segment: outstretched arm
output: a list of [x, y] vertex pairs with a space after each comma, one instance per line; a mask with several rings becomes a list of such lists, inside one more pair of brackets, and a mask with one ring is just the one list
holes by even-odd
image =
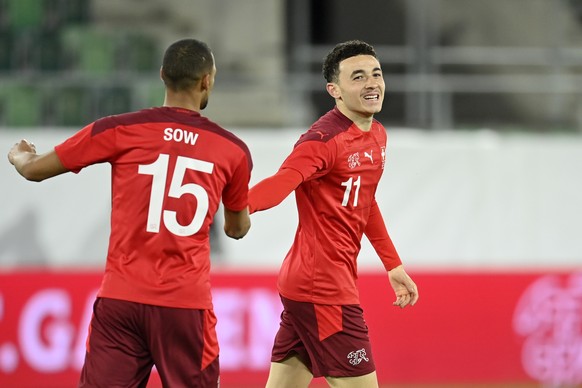
[[39, 182], [45, 179], [53, 177], [69, 171], [62, 164], [59, 158], [54, 150], [48, 152], [44, 154], [38, 155], [34, 144], [23, 139], [12, 147], [7, 155], [10, 163], [14, 165], [18, 173], [22, 175], [27, 180]]
[[254, 186], [249, 191], [249, 213], [268, 209], [277, 205], [281, 202], [302, 183], [303, 179], [302, 175], [296, 170], [288, 168], [284, 168], [279, 170], [276, 174], [261, 181]]

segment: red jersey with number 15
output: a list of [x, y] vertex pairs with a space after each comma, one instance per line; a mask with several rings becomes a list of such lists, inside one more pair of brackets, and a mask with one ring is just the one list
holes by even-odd
[[377, 186], [384, 169], [386, 144], [386, 129], [375, 119], [370, 130], [366, 132], [359, 129], [356, 124], [340, 112], [336, 107], [316, 121], [309, 130], [300, 137], [292, 152], [282, 164], [281, 169], [289, 168], [298, 171], [303, 177], [303, 182], [295, 191], [299, 220], [294, 242], [283, 263], [279, 276], [278, 285], [280, 293], [288, 299], [323, 304], [359, 304], [359, 297], [357, 287], [357, 258], [361, 245], [361, 241], [375, 197]]
[[226, 208], [237, 212], [247, 206], [249, 181], [252, 163], [248, 148], [240, 139], [196, 112], [177, 108], [160, 107], [103, 118], [87, 126], [54, 149], [64, 166], [75, 173], [92, 164], [107, 162], [112, 166], [112, 191], [111, 232], [105, 272], [98, 296], [161, 306], [202, 309], [212, 309], [209, 277], [210, 259], [209, 229], [221, 200]]

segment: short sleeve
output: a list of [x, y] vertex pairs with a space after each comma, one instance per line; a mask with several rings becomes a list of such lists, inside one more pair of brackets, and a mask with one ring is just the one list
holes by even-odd
[[250, 164], [248, 154], [245, 154], [240, 160], [237, 167], [235, 169], [231, 179], [225, 186], [222, 195], [222, 202], [227, 209], [234, 211], [240, 211], [247, 207], [248, 203], [248, 193], [252, 162]]
[[90, 165], [110, 161], [116, 153], [115, 132], [113, 128], [96, 134], [93, 133], [93, 124], [90, 124], [54, 148], [64, 167], [77, 174], [81, 169]]

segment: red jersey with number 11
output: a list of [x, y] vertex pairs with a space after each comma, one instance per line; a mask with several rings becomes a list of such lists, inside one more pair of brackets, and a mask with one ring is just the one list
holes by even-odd
[[247, 146], [237, 137], [194, 111], [165, 107], [160, 107], [103, 118], [89, 125], [54, 149], [64, 166], [75, 173], [92, 164], [107, 162], [112, 165], [112, 191], [111, 232], [105, 273], [98, 296], [161, 306], [203, 309], [212, 308], [209, 277], [210, 261], [209, 228], [221, 200], [227, 209], [239, 211], [247, 207], [249, 181], [252, 162]]
[[[292, 152], [282, 164], [281, 169], [294, 169], [302, 175], [303, 181], [295, 191], [299, 220], [294, 242], [282, 265], [278, 282], [279, 291], [285, 297], [292, 300], [312, 302], [318, 304], [359, 304], [359, 299], [356, 281], [357, 277], [357, 258], [372, 206], [376, 206], [375, 193], [384, 168], [386, 149], [386, 129], [375, 119], [369, 131], [362, 131], [336, 107], [318, 120], [297, 142]], [[391, 245], [392, 252], [385, 254], [396, 263], [400, 262], [398, 255]]]

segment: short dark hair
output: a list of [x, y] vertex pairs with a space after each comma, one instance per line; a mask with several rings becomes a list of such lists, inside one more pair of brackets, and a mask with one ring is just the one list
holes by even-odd
[[175, 91], [181, 91], [189, 89], [193, 86], [206, 74], [210, 73], [214, 65], [214, 60], [210, 49], [207, 44], [195, 39], [182, 39], [170, 45], [166, 50], [163, 58], [162, 71], [162, 78], [166, 87]]
[[360, 40], [350, 40], [336, 45], [327, 55], [324, 59], [322, 70], [323, 75], [327, 82], [337, 82], [339, 74], [339, 65], [341, 61], [359, 55], [370, 55], [377, 58], [376, 53], [372, 45]]

